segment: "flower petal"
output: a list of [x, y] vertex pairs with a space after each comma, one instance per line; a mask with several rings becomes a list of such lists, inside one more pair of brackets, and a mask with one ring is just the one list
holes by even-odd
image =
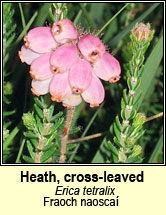
[[95, 62], [99, 60], [103, 55], [105, 51], [105, 47], [101, 40], [97, 37], [92, 35], [87, 35], [83, 36], [80, 40], [79, 39], [78, 46], [82, 54], [85, 58], [87, 60], [91, 62]]
[[24, 62], [28, 64], [29, 66], [33, 61], [34, 60], [42, 54], [40, 54], [35, 52], [28, 48], [27, 49], [25, 45], [24, 44], [21, 48], [21, 51], [18, 52], [18, 54], [20, 58], [22, 63], [24, 63]]
[[82, 101], [82, 99], [80, 95], [75, 94], [71, 94], [71, 95], [64, 99], [63, 102], [63, 106], [68, 108], [71, 109], [74, 107], [79, 105]]
[[82, 59], [78, 59], [73, 65], [69, 73], [69, 82], [71, 86], [73, 93], [77, 94], [81, 94], [89, 85], [91, 81], [92, 75], [92, 68], [90, 64], [86, 61]]
[[94, 62], [93, 69], [94, 73], [100, 78], [106, 81], [108, 81], [112, 83], [115, 82], [119, 81], [120, 77], [121, 69], [120, 65], [117, 59], [112, 56], [112, 55], [107, 52], [105, 52], [103, 56], [100, 60], [95, 63]]
[[59, 74], [55, 74], [51, 82], [50, 87], [50, 93], [52, 97], [51, 98], [53, 101], [60, 102], [72, 93], [71, 90], [68, 80], [68, 73], [57, 73]]
[[54, 23], [52, 27], [52, 33], [55, 39], [58, 43], [62, 43], [63, 44], [72, 40], [73, 40], [77, 39], [78, 35], [76, 30], [72, 22], [68, 19], [64, 19], [60, 20]]
[[37, 96], [44, 95], [48, 93], [49, 91], [49, 85], [52, 78], [49, 79], [40, 81], [39, 80], [35, 80], [33, 79], [31, 84], [32, 88], [31, 89], [32, 93], [36, 95]]
[[46, 53], [55, 50], [58, 44], [56, 42], [53, 37], [51, 32], [51, 28], [49, 27], [36, 27], [28, 32], [28, 34], [24, 37], [25, 45], [26, 47], [31, 49], [36, 52], [41, 53]]
[[90, 103], [90, 107], [96, 107], [103, 102], [105, 95], [105, 91], [103, 86], [100, 80], [94, 75], [93, 75], [91, 83], [89, 86], [82, 94], [83, 99], [88, 103]]
[[34, 78], [36, 80], [44, 80], [52, 77], [53, 75], [52, 71], [51, 70], [50, 61], [50, 57], [52, 53], [48, 53], [46, 54], [45, 54], [39, 57], [32, 62], [30, 69], [30, 73], [33, 79]]
[[63, 72], [68, 71], [76, 60], [77, 60], [77, 49], [75, 45], [69, 44], [68, 45], [64, 45], [57, 48], [56, 51], [53, 52], [50, 59], [51, 68], [54, 73]]

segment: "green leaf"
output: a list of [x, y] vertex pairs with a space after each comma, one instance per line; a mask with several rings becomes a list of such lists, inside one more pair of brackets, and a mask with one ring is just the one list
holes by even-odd
[[49, 108], [49, 115], [50, 121], [54, 112], [55, 105], [53, 103]]
[[43, 127], [43, 123], [41, 121], [41, 117], [40, 119], [38, 115], [35, 115], [37, 126], [38, 129], [40, 134], [42, 133]]
[[46, 142], [45, 144], [46, 146], [51, 144], [53, 140], [57, 137], [57, 133], [55, 132]]
[[114, 124], [113, 122], [114, 131], [117, 138], [120, 143], [121, 137], [121, 133], [117, 127], [115, 122]]
[[46, 161], [50, 158], [51, 158], [56, 151], [56, 147], [53, 151], [52, 147], [51, 149], [43, 153], [43, 155], [42, 155], [40, 160], [42, 164], [43, 163], [48, 162]]
[[56, 121], [58, 119], [63, 115], [63, 112], [59, 112], [59, 113], [55, 115], [53, 117], [52, 116], [50, 121], [51, 123]]
[[[42, 150], [41, 151], [45, 152], [54, 148], [57, 146], [57, 142], [53, 142], [48, 145], [44, 146]], [[54, 136], [53, 140], [55, 138]]]
[[77, 134], [77, 133], [81, 131], [81, 128], [79, 127], [75, 128], [74, 128], [70, 130], [69, 135]]
[[3, 112], [3, 117], [12, 115], [16, 113], [16, 111], [14, 110], [12, 111], [7, 111]]
[[44, 105], [40, 100], [40, 99], [35, 96], [33, 97], [35, 102], [38, 106], [39, 108], [44, 109]]
[[35, 156], [35, 154], [33, 150], [33, 146], [31, 145], [30, 141], [27, 141], [27, 145], [28, 151], [32, 159], [34, 160]]
[[118, 158], [118, 151], [116, 147], [109, 141], [108, 140], [108, 145], [110, 149], [112, 152], [113, 154], [114, 152], [114, 156], [115, 154]]
[[42, 119], [44, 118], [43, 111], [35, 104], [34, 103], [34, 108], [38, 116]]
[[54, 124], [48, 133], [48, 135], [49, 135], [57, 131], [57, 129], [61, 126], [64, 121], [64, 118], [62, 118], [58, 120], [59, 121], [55, 123], [55, 126]]
[[117, 127], [121, 133], [122, 130], [122, 126], [119, 120], [119, 116], [117, 115], [115, 119]]
[[36, 139], [30, 139], [30, 141], [33, 145], [35, 148], [35, 150], [38, 146], [38, 140]]
[[143, 159], [140, 157], [133, 157], [135, 158], [130, 158], [125, 161], [125, 163], [142, 163]]
[[30, 163], [34, 163], [34, 160], [30, 157], [24, 155], [23, 158], [25, 162]]
[[32, 132], [25, 132], [23, 133], [25, 137], [32, 139], [38, 139], [38, 136]]
[[128, 104], [128, 98], [126, 92], [128, 90], [124, 89], [123, 92], [123, 98], [126, 105]]

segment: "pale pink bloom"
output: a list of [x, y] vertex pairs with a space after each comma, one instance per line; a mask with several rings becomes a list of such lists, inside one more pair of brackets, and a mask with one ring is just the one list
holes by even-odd
[[106, 81], [115, 82], [120, 79], [121, 68], [119, 62], [111, 55], [105, 51], [105, 47], [101, 40], [97, 37], [89, 34], [82, 37], [76, 45], [72, 45], [72, 41], [78, 39], [78, 34], [72, 22], [66, 18], [53, 24], [52, 28], [48, 27], [38, 27], [31, 30], [28, 33], [24, 38], [25, 43], [19, 52], [19, 56], [22, 62], [25, 62], [30, 65], [30, 74], [33, 79], [31, 91], [37, 96], [49, 93], [51, 94], [51, 100], [62, 103], [64, 107], [71, 108], [80, 104], [83, 99], [92, 107], [96, 107], [103, 102], [105, 94], [104, 88], [99, 78], [100, 78]]
[[82, 101], [82, 97], [78, 94], [73, 94], [72, 92], [72, 94], [65, 98], [62, 102], [63, 102], [63, 106], [69, 108], [70, 109], [74, 107], [79, 105]]
[[45, 53], [50, 52], [56, 49], [58, 45], [53, 36], [51, 32], [51, 28], [49, 27], [36, 27], [28, 32], [28, 33], [24, 38], [25, 45], [26, 47], [31, 49], [36, 52], [41, 53]]
[[37, 96], [44, 95], [48, 93], [49, 91], [49, 87], [51, 79], [50, 77], [49, 79], [43, 80], [42, 81], [36, 80], [33, 79], [31, 84], [32, 88], [31, 89], [32, 93], [36, 95]]
[[35, 59], [32, 63], [30, 69], [30, 75], [36, 80], [44, 80], [48, 79], [52, 77], [54, 73], [51, 71], [50, 58], [50, 57], [52, 53], [51, 52], [46, 54], [45, 54]]
[[22, 63], [24, 63], [24, 62], [28, 64], [29, 66], [33, 61], [33, 60], [40, 56], [41, 55], [43, 54], [40, 54], [31, 50], [31, 49], [25, 47], [27, 46], [23, 45], [21, 48], [21, 51], [18, 52], [18, 54], [20, 58]]
[[77, 49], [75, 45], [71, 44], [66, 44], [68, 45], [64, 45], [57, 48], [56, 51], [53, 52], [50, 59], [51, 68], [54, 73], [63, 72], [69, 71], [69, 70], [74, 63], [77, 59], [78, 58], [77, 53]]
[[90, 103], [90, 107], [96, 107], [103, 102], [105, 95], [105, 91], [103, 86], [101, 82], [96, 76], [96, 75], [93, 74], [93, 76], [91, 82], [89, 86], [82, 94], [83, 99], [88, 103]]
[[89, 35], [89, 34], [84, 36], [79, 40], [78, 44], [79, 50], [80, 48], [81, 53], [85, 58], [87, 60], [91, 62], [97, 62], [103, 55], [105, 51], [105, 47], [102, 42], [99, 38], [93, 35]]
[[105, 52], [103, 56], [100, 60], [93, 64], [93, 70], [96, 75], [103, 80], [108, 81], [111, 83], [113, 83], [119, 81], [120, 77], [121, 70], [120, 65], [117, 59], [112, 56], [112, 55], [107, 52]]
[[65, 73], [61, 73], [55, 74], [50, 83], [50, 87], [49, 90], [52, 97], [50, 98], [54, 101], [59, 102], [61, 102], [63, 98], [64, 99], [70, 95], [71, 95], [72, 92], [68, 81], [68, 74], [66, 71]]
[[91, 63], [89, 63], [83, 59], [78, 59], [73, 65], [70, 70], [69, 75], [69, 82], [71, 86], [72, 90], [73, 93], [77, 94], [81, 94], [89, 85], [91, 81], [92, 75], [92, 68], [90, 64]]
[[76, 40], [78, 36], [78, 34], [72, 22], [68, 19], [63, 19], [58, 21], [54, 23], [53, 24], [52, 29], [52, 33], [54, 37], [57, 42], [63, 44], [71, 41], [72, 40]]

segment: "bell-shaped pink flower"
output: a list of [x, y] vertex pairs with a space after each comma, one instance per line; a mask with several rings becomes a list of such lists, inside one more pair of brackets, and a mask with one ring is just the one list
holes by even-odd
[[68, 71], [77, 59], [77, 49], [75, 45], [71, 44], [66, 44], [68, 45], [64, 45], [57, 48], [56, 51], [53, 52], [50, 59], [51, 68], [54, 73], [63, 72], [64, 72]]
[[96, 107], [103, 102], [105, 95], [105, 91], [103, 86], [100, 80], [93, 74], [93, 76], [91, 82], [89, 86], [82, 94], [83, 99], [88, 103], [90, 103], [90, 107]]
[[30, 75], [36, 80], [43, 80], [51, 78], [53, 76], [53, 72], [51, 71], [50, 58], [50, 57], [52, 53], [48, 53], [46, 54], [45, 54], [39, 57], [32, 62], [30, 69]]
[[28, 33], [24, 38], [25, 45], [26, 47], [31, 49], [36, 52], [41, 53], [45, 53], [50, 52], [54, 50], [55, 50], [58, 45], [53, 36], [51, 32], [51, 28], [49, 27], [36, 27], [28, 32]]
[[81, 94], [89, 85], [91, 81], [92, 75], [92, 68], [90, 64], [91, 63], [89, 63], [83, 59], [78, 59], [73, 65], [70, 70], [69, 75], [69, 82], [71, 86], [72, 90], [73, 93], [77, 94]]
[[33, 79], [31, 84], [32, 88], [31, 89], [32, 93], [36, 95], [37, 96], [44, 95], [48, 93], [49, 92], [49, 88], [50, 82], [52, 78], [48, 78], [50, 79], [42, 80], [43, 81], [35, 80]]
[[79, 40], [78, 45], [78, 46], [82, 54], [85, 58], [87, 60], [91, 62], [95, 62], [99, 60], [103, 55], [105, 51], [105, 47], [101, 40], [97, 37], [92, 35], [90, 35], [89, 34], [84, 36]]
[[32, 65], [31, 64], [33, 61], [34, 60], [40, 56], [41, 54], [35, 52], [28, 48], [27, 49], [25, 45], [24, 44], [21, 48], [21, 51], [18, 52], [18, 54], [20, 58], [22, 63], [24, 63], [24, 62], [28, 64], [28, 65]]
[[79, 105], [82, 101], [82, 99], [80, 95], [76, 94], [73, 94], [72, 92], [72, 94], [65, 98], [62, 102], [63, 102], [63, 106], [69, 108], [67, 109], [72, 109], [74, 107]]
[[112, 56], [112, 55], [107, 52], [105, 52], [103, 56], [100, 60], [93, 64], [93, 70], [96, 75], [103, 80], [108, 81], [111, 83], [113, 83], [119, 81], [120, 77], [121, 69], [120, 65], [117, 59]]
[[72, 22], [68, 19], [63, 19], [58, 21], [54, 23], [53, 24], [52, 29], [52, 33], [54, 37], [57, 42], [63, 44], [71, 41], [72, 40], [76, 40], [78, 36], [78, 34]]
[[71, 95], [72, 92], [68, 81], [68, 75], [67, 71], [66, 73], [59, 73], [54, 75], [53, 79], [52, 79], [50, 84], [50, 88], [49, 90], [52, 97], [50, 98], [54, 101], [59, 102], [61, 102], [63, 98], [64, 99], [70, 95]]

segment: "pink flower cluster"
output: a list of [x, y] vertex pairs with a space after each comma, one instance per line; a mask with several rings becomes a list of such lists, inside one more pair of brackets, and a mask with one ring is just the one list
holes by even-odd
[[19, 52], [19, 56], [22, 62], [25, 62], [30, 65], [30, 74], [33, 79], [31, 86], [32, 86], [31, 91], [37, 96], [49, 93], [51, 94], [51, 100], [58, 102], [62, 102], [65, 107], [71, 108], [80, 104], [83, 99], [93, 107], [95, 107], [102, 103], [105, 95], [105, 91], [100, 79], [111, 82], [117, 82], [120, 78], [121, 69], [119, 62], [111, 55], [107, 52], [103, 43], [98, 37], [90, 34], [79, 35], [72, 22], [68, 19], [64, 19], [53, 23], [52, 27], [37, 27], [29, 31], [27, 35], [23, 38], [25, 43]]

